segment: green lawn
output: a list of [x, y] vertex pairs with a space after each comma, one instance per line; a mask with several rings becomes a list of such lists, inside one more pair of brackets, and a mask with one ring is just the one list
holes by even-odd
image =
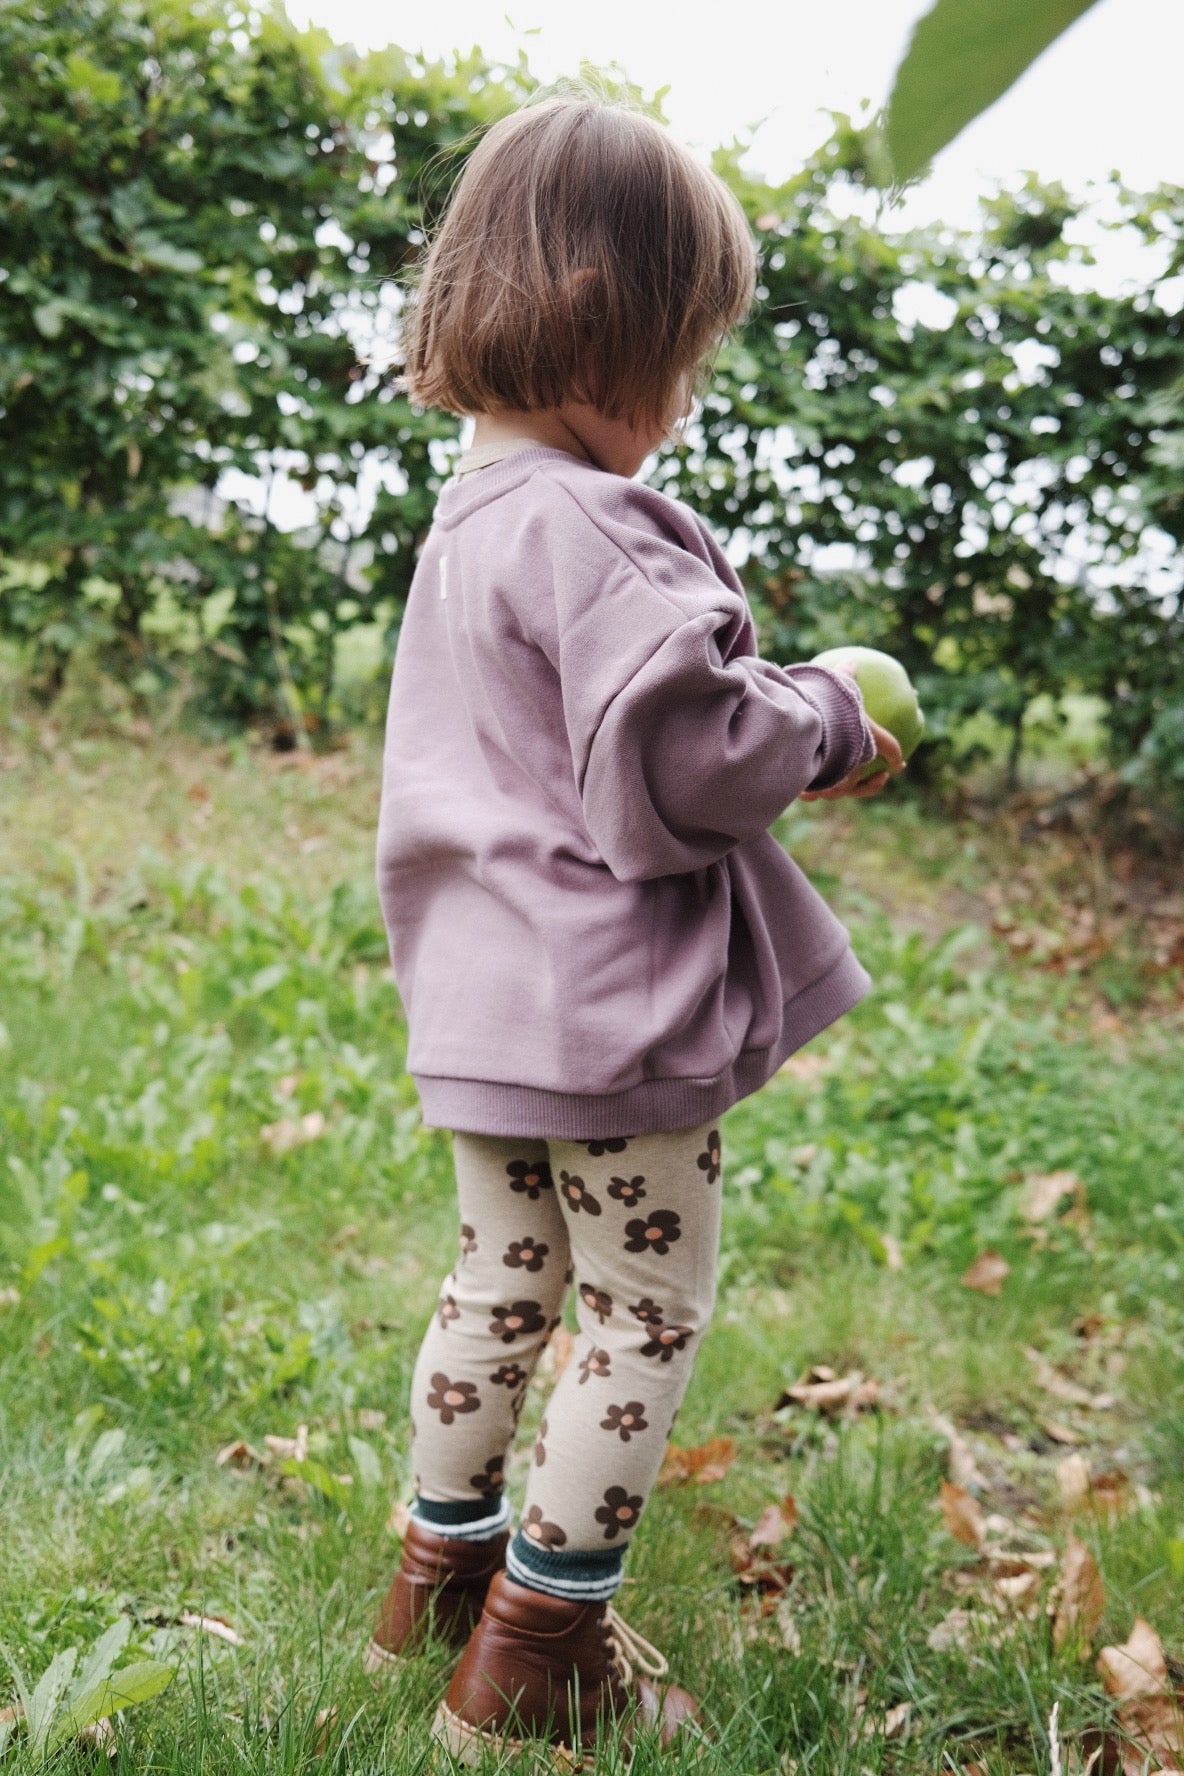
[[[1094, 1657], [1145, 1617], [1173, 1662], [1184, 1659], [1184, 1101], [1181, 1089], [1181, 976], [1166, 915], [1125, 911], [1105, 866], [1060, 836], [1023, 837], [1015, 820], [947, 822], [887, 796], [875, 804], [791, 810], [780, 831], [850, 923], [877, 992], [776, 1080], [725, 1118], [725, 1252], [720, 1306], [678, 1426], [684, 1447], [730, 1438], [722, 1479], [662, 1487], [638, 1534], [621, 1607], [704, 1699], [716, 1736], [694, 1767], [711, 1772], [1080, 1771], [1106, 1729], [1101, 1776], [1117, 1769], [1117, 1705], [1105, 1696]], [[119, 1771], [443, 1770], [427, 1731], [447, 1665], [427, 1655], [396, 1688], [374, 1688], [358, 1659], [398, 1549], [390, 1505], [409, 1491], [403, 1407], [411, 1364], [454, 1241], [448, 1136], [421, 1130], [369, 874], [379, 763], [373, 738], [322, 760], [70, 737], [14, 724], [4, 748], [0, 989], [0, 1649], [28, 1682], [121, 1623], [121, 1664], [161, 1662], [170, 1686], [120, 1716], [108, 1749]], [[881, 1384], [870, 1409], [821, 1412], [780, 1397], [817, 1366]], [[1060, 1561], [1071, 1534], [1092, 1552], [1105, 1592], [1100, 1622], [1062, 1597]], [[799, 1522], [755, 1572], [735, 1573], [757, 1518], [789, 1493]], [[977, 1546], [955, 1540], [936, 1501], [951, 1476], [978, 1502]], [[1063, 1170], [1077, 1179], [1043, 1221], [1026, 1220], [1034, 1178]], [[984, 1250], [1010, 1267], [996, 1297], [960, 1281]], [[63, 1730], [59, 1767], [95, 1769], [97, 1751]], [[235, 1639], [182, 1625], [183, 1615], [224, 1618]], [[39, 1767], [21, 1731], [2, 1768]], [[521, 1449], [542, 1412], [546, 1376], [533, 1387]], [[634, 1769], [691, 1767], [641, 1748]], [[267, 1445], [306, 1426], [307, 1453]]]

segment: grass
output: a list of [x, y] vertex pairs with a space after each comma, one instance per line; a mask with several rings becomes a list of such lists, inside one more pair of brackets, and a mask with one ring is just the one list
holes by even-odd
[[[1058, 833], [1034, 838], [1007, 816], [947, 823], [902, 801], [790, 811], [779, 830], [849, 921], [877, 992], [808, 1051], [823, 1064], [785, 1072], [725, 1118], [726, 1211], [721, 1303], [679, 1422], [684, 1446], [730, 1437], [737, 1457], [720, 1481], [660, 1488], [637, 1537], [621, 1607], [704, 1700], [717, 1734], [693, 1766], [710, 1773], [1051, 1770], [1048, 1720], [1058, 1704], [1064, 1772], [1113, 1713], [1089, 1654], [1147, 1617], [1173, 1660], [1184, 1657], [1184, 1119], [1179, 1092], [1181, 976], [1160, 891], [1137, 898]], [[4, 746], [5, 877], [0, 902], [0, 1632], [3, 1653], [29, 1678], [126, 1618], [129, 1657], [160, 1659], [176, 1674], [167, 1691], [121, 1716], [110, 1749], [116, 1771], [416, 1772], [447, 1767], [427, 1737], [446, 1662], [429, 1654], [385, 1691], [360, 1676], [358, 1657], [398, 1550], [389, 1507], [409, 1489], [404, 1404], [411, 1365], [455, 1236], [448, 1135], [421, 1129], [369, 875], [379, 760], [372, 738], [324, 759], [81, 738], [15, 724]], [[1055, 1556], [1020, 1608], [1004, 1602], [981, 1555], [950, 1537], [935, 1503], [950, 1457], [936, 1414], [961, 1432], [994, 1543]], [[1053, 1645], [1056, 1565], [1072, 1532], [1094, 1552], [1107, 1602], [1091, 1648]], [[829, 1417], [778, 1402], [816, 1364], [879, 1381], [879, 1410]], [[800, 1515], [763, 1590], [739, 1582], [731, 1555], [768, 1504], [789, 1492]], [[1121, 1469], [1118, 1511], [1065, 1511], [1058, 1479], [1069, 1433], [1095, 1476]], [[1023, 1216], [1031, 1176], [1072, 1171], [1083, 1189], [1034, 1231]], [[294, 1435], [308, 1426], [306, 1464], [216, 1462], [226, 1445]], [[985, 1248], [1010, 1265], [998, 1298], [972, 1292], [959, 1279]], [[1106, 1407], [1088, 1408], [1048, 1393], [1029, 1350]], [[518, 1495], [546, 1381], [535, 1384], [511, 1481]], [[184, 1613], [225, 1618], [240, 1644], [181, 1625]], [[68, 1742], [57, 1766], [94, 1769], [95, 1747]], [[262, 1131], [285, 1123], [311, 1137], [281, 1153]], [[642, 1745], [636, 1771], [693, 1767]], [[19, 1735], [4, 1767], [34, 1767]]]

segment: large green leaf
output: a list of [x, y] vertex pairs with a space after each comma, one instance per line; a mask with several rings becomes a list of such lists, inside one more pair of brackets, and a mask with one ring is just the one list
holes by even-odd
[[173, 1668], [156, 1660], [146, 1660], [128, 1666], [101, 1680], [77, 1698], [55, 1726], [46, 1743], [47, 1752], [65, 1743], [94, 1722], [151, 1699], [168, 1687], [174, 1676]]
[[1096, 0], [938, 0], [915, 27], [889, 99], [885, 134], [895, 176], [902, 181], [912, 177], [971, 121], [1007, 90], [1037, 56]]

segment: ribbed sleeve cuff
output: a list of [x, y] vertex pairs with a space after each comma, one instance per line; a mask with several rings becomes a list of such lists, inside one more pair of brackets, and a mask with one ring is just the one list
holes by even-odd
[[855, 769], [875, 757], [875, 743], [864, 713], [861, 693], [855, 679], [827, 668], [807, 663], [786, 668], [786, 673], [819, 709], [823, 719], [823, 755], [821, 767], [807, 787], [811, 791], [831, 788], [841, 782]]

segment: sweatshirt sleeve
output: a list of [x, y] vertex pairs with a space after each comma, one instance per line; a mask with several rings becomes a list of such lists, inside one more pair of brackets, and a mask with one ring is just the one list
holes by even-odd
[[[803, 789], [830, 788], [875, 753], [855, 681], [810, 663], [785, 667], [760, 659], [743, 593], [725, 583], [708, 563], [674, 541], [648, 536], [644, 547], [603, 562], [597, 594], [582, 603], [561, 635], [574, 667], [577, 655], [583, 669], [562, 673], [565, 711], [579, 791], [589, 833], [616, 878], [630, 882], [701, 869], [768, 828]], [[593, 669], [597, 663], [625, 656], [625, 670], [614, 675]]]

